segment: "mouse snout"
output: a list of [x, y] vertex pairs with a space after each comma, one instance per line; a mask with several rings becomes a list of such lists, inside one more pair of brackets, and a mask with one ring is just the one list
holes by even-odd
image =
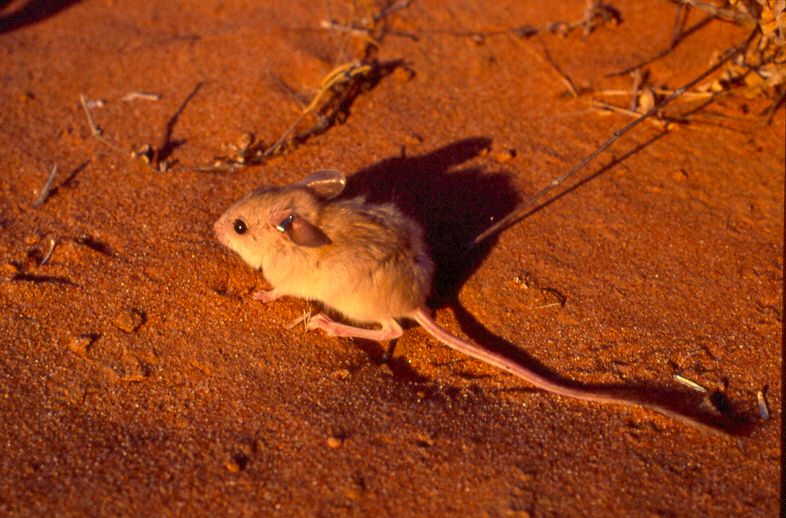
[[224, 218], [222, 217], [214, 223], [213, 230], [215, 235], [219, 242], [223, 244], [227, 243], [226, 229], [226, 225], [224, 223]]

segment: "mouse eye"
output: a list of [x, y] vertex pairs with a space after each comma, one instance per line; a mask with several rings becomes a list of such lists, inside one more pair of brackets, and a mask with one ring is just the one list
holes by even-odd
[[247, 229], [246, 223], [241, 219], [236, 219], [233, 223], [233, 227], [236, 233], [241, 235], [245, 233], [246, 233]]

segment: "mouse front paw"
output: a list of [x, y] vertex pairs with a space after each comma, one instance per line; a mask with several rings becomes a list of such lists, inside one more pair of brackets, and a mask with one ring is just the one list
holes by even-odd
[[273, 301], [281, 297], [281, 294], [277, 293], [275, 289], [270, 290], [262, 290], [252, 293], [252, 299], [260, 301], [264, 303], [268, 303]]

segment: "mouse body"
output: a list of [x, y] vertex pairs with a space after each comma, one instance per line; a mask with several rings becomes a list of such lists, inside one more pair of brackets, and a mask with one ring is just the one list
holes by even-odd
[[608, 391], [579, 388], [549, 379], [502, 355], [448, 333], [434, 321], [426, 304], [432, 285], [434, 266], [427, 249], [422, 227], [391, 204], [371, 204], [362, 197], [347, 199], [337, 198], [346, 185], [346, 178], [336, 170], [322, 170], [292, 185], [257, 189], [231, 206], [214, 225], [214, 232], [221, 243], [238, 254], [251, 267], [261, 270], [273, 289], [254, 293], [253, 299], [270, 302], [284, 295], [317, 301], [335, 310], [353, 323], [380, 327], [372, 328], [334, 321], [322, 313], [310, 318], [306, 325], [307, 330], [320, 330], [331, 336], [355, 337], [379, 341], [394, 340], [404, 333], [399, 321], [403, 319], [414, 320], [439, 341], [460, 352], [501, 368], [541, 389], [568, 397], [589, 401], [646, 407], [697, 427], [718, 431], [713, 428], [662, 406]]
[[[369, 204], [361, 197], [344, 200], [334, 200], [345, 183], [345, 178], [336, 171], [321, 171], [296, 184], [280, 188], [260, 188], [230, 207], [213, 227], [219, 241], [238, 254], [247, 264], [262, 271], [274, 290], [255, 294], [255, 298], [269, 302], [281, 296], [291, 296], [318, 301], [335, 310], [353, 322], [371, 324], [407, 317], [424, 304], [431, 288], [434, 266], [425, 246], [421, 227], [391, 204]], [[335, 182], [331, 189], [323, 188], [327, 179]]]

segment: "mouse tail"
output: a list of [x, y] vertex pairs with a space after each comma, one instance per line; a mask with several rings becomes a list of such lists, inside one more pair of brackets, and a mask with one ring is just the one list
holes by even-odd
[[495, 366], [513, 374], [536, 387], [552, 393], [577, 399], [599, 402], [620, 402], [618, 398], [567, 386], [549, 379], [500, 354], [491, 351], [470, 341], [462, 339], [446, 331], [433, 320], [426, 308], [419, 308], [412, 316], [428, 333], [441, 342], [459, 352]]
[[502, 355], [489, 350], [468, 340], [464, 340], [451, 334], [438, 325], [431, 316], [427, 308], [421, 307], [410, 316], [423, 327], [428, 333], [441, 342], [459, 352], [495, 366], [513, 374], [532, 385], [540, 389], [563, 396], [586, 401], [601, 403], [611, 403], [624, 405], [645, 407], [692, 426], [714, 434], [727, 435], [724, 431], [659, 405], [599, 391], [593, 391], [569, 386], [549, 379]]

